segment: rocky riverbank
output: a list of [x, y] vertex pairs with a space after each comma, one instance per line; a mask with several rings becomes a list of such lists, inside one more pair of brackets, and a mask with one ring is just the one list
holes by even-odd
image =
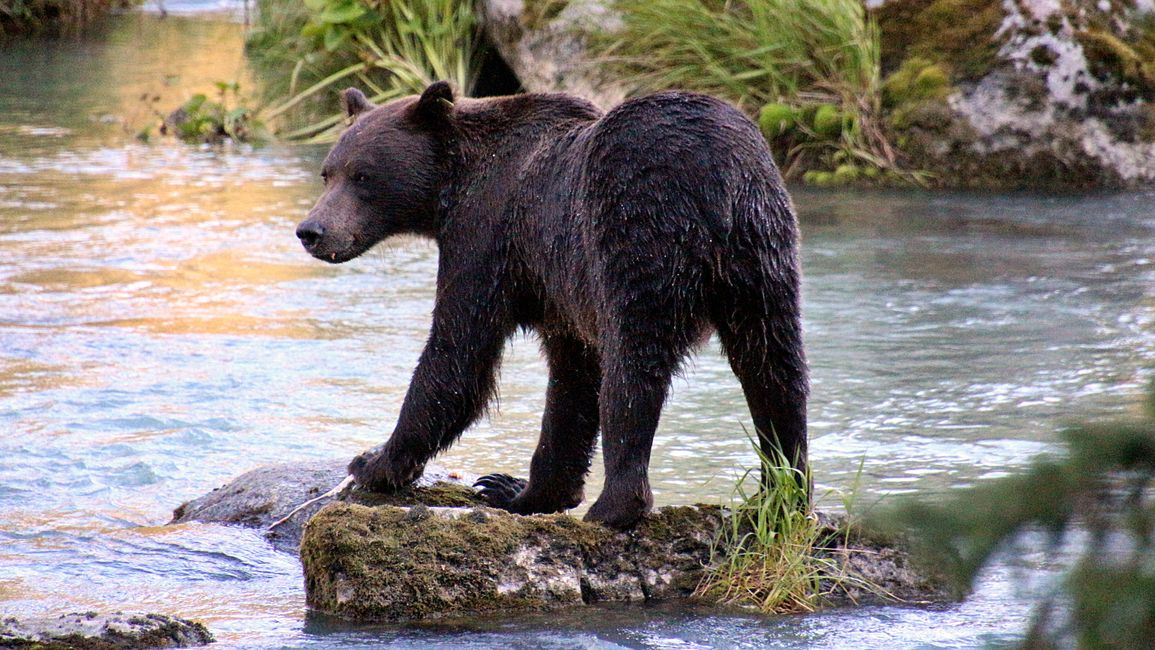
[[[1155, 182], [1155, 3], [1150, 0], [893, 0], [868, 2], [878, 23], [882, 57], [880, 97], [883, 129], [897, 152], [899, 164], [933, 187], [950, 188], [1074, 190], [1147, 187]], [[608, 107], [626, 95], [621, 79], [610, 78], [586, 45], [591, 31], [613, 29], [618, 20], [608, 0], [486, 0], [479, 5], [488, 36], [528, 92], [576, 92]], [[828, 183], [840, 183], [841, 175], [817, 174]]]

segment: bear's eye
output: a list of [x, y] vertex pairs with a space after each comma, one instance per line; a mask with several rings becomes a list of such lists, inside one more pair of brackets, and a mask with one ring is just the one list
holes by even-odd
[[353, 175], [353, 180], [357, 183], [364, 183], [368, 181], [367, 175], [363, 173], [357, 173]]

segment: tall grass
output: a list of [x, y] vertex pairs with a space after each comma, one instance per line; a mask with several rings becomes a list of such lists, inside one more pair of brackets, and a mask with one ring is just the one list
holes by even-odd
[[826, 598], [849, 584], [876, 593], [880, 590], [860, 578], [847, 574], [843, 564], [822, 549], [829, 544], [831, 533], [811, 510], [809, 493], [810, 477], [800, 472], [779, 452], [768, 458], [752, 439], [767, 478], [764, 482], [757, 470], [749, 470], [742, 475], [733, 490], [725, 521], [712, 548], [712, 562], [695, 592], [694, 596], [726, 604], [749, 606], [765, 613], [779, 614], [812, 612], [819, 608]]
[[[343, 117], [334, 113], [318, 119], [307, 110], [310, 105], [336, 106], [335, 93], [346, 86], [359, 85], [377, 102], [420, 92], [429, 84], [440, 79], [452, 81], [461, 92], [471, 94], [477, 75], [479, 34], [471, 3], [458, 0], [304, 0], [260, 0], [259, 30], [249, 39], [249, 52], [260, 61], [269, 85], [284, 93], [262, 117], [291, 125], [279, 134], [286, 139], [327, 142], [337, 136]], [[297, 113], [296, 123], [290, 117]]]
[[851, 118], [851, 127], [842, 130], [836, 141], [823, 144], [845, 149], [866, 162], [885, 168], [894, 167], [894, 155], [879, 126], [880, 45], [878, 27], [857, 0], [615, 0], [622, 20], [620, 29], [593, 35], [592, 44], [604, 61], [613, 66], [640, 91], [676, 88], [698, 91], [728, 99], [751, 114], [770, 102], [788, 104], [801, 110], [821, 104], [834, 104]]
[[74, 35], [99, 18], [116, 9], [139, 4], [140, 0], [0, 0], [0, 38], [24, 34], [45, 32], [61, 35]]

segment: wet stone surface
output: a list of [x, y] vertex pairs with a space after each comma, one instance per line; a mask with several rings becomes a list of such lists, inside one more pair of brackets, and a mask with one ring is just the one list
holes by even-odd
[[[636, 529], [623, 534], [564, 514], [521, 516], [485, 507], [469, 485], [473, 478], [432, 468], [416, 487], [388, 496], [351, 489], [309, 505], [265, 534], [279, 551], [299, 552], [305, 575], [307, 603], [313, 610], [355, 621], [408, 621], [577, 607], [594, 603], [664, 601], [690, 599], [711, 560], [711, 546], [724, 517], [719, 506], [666, 506], [646, 516]], [[302, 504], [332, 489], [346, 477], [343, 461], [270, 466], [250, 471], [224, 486], [177, 509], [172, 523], [199, 521], [267, 528]], [[880, 589], [873, 591], [848, 582], [835, 589], [828, 599], [832, 605], [942, 601], [948, 597], [939, 584], [914, 568], [906, 551], [889, 541], [871, 539], [858, 532], [846, 533], [843, 520], [819, 514], [830, 540], [820, 554], [836, 559], [841, 571], [862, 577]]]
[[118, 612], [102, 614], [89, 612], [68, 614], [53, 617], [18, 619], [14, 618], [0, 618], [0, 648], [35, 648], [39, 650], [103, 650], [145, 648], [178, 648], [204, 646], [215, 640], [204, 624], [163, 615]]

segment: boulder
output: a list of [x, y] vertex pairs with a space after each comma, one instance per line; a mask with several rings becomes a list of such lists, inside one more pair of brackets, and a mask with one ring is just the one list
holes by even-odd
[[[593, 603], [691, 600], [708, 566], [719, 558], [712, 558], [713, 541], [725, 517], [718, 506], [676, 506], [662, 508], [644, 518], [636, 529], [624, 534], [562, 514], [522, 516], [483, 507], [469, 508], [366, 506], [340, 503], [324, 507], [307, 523], [301, 545], [307, 603], [313, 610], [355, 621], [405, 621], [450, 618], [497, 612], [511, 613], [583, 606]], [[846, 533], [841, 521], [826, 517], [826, 547], [817, 552], [836, 561], [820, 587], [829, 605], [942, 601], [949, 598], [941, 583], [914, 569], [902, 548]], [[847, 574], [871, 582], [844, 579]]]
[[625, 87], [617, 80], [606, 74], [604, 66], [599, 66], [587, 48], [585, 35], [594, 30], [613, 30], [618, 19], [605, 0], [482, 0], [477, 6], [487, 37], [527, 92], [565, 92], [585, 98], [605, 109], [615, 106], [626, 97]]
[[53, 617], [18, 619], [10, 617], [0, 619], [0, 647], [45, 650], [63, 650], [81, 648], [88, 650], [114, 650], [138, 648], [179, 648], [203, 646], [213, 642], [213, 637], [202, 624], [158, 614], [135, 614], [120, 612], [105, 614], [89, 612], [67, 614]]
[[[1068, 189], [1141, 187], [1155, 181], [1155, 2], [1114, 0], [889, 0], [873, 10], [880, 24], [884, 72], [896, 74], [883, 87], [895, 142], [908, 157], [909, 166], [929, 171], [934, 184], [959, 187]], [[928, 81], [944, 75], [952, 82], [947, 92], [928, 92]]]
[[[415, 621], [502, 612], [540, 611], [603, 602], [667, 601], [692, 598], [712, 558], [713, 542], [726, 517], [720, 506], [668, 506], [646, 516], [635, 530], [622, 533], [563, 514], [522, 516], [486, 507], [470, 485], [475, 477], [431, 467], [417, 485], [388, 496], [347, 488], [294, 512], [299, 506], [331, 491], [345, 479], [345, 460], [285, 464], [254, 469], [209, 494], [181, 505], [174, 513], [173, 523], [201, 521], [263, 528], [275, 549], [301, 554], [308, 605], [316, 611], [355, 621]], [[902, 545], [867, 537], [838, 518], [819, 514], [826, 541], [819, 555], [836, 561], [821, 588], [832, 605], [894, 601], [935, 602], [950, 598], [940, 581], [915, 569]], [[867, 579], [873, 585], [836, 579], [846, 574]]]
[[[278, 550], [296, 554], [305, 522], [326, 504], [335, 500], [368, 505], [410, 505], [417, 503], [466, 506], [483, 503], [469, 486], [475, 477], [452, 473], [440, 467], [430, 465], [421, 479], [412, 487], [392, 495], [373, 494], [354, 489], [346, 489], [335, 495], [317, 499], [338, 485], [347, 477], [348, 458], [272, 465], [253, 469], [207, 494], [182, 504], [175, 509], [170, 524], [193, 522], [230, 524], [263, 529], [266, 539]], [[294, 512], [298, 507], [314, 499], [318, 500]]]

